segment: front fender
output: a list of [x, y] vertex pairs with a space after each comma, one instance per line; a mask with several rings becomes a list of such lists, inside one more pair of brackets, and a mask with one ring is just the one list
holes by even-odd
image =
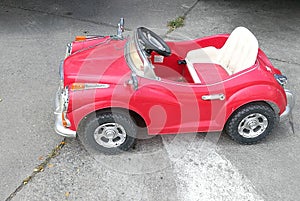
[[[71, 129], [76, 130], [79, 124], [84, 117], [93, 112], [103, 109], [112, 108], [116, 108], [131, 109], [130, 102], [132, 95], [133, 91], [130, 86], [120, 85], [115, 86], [111, 85], [109, 88], [101, 89], [91, 89], [78, 91], [74, 91], [69, 93], [69, 104], [67, 116], [71, 123]], [[139, 111], [134, 110], [134, 112], [139, 113]]]
[[83, 119], [83, 118], [96, 111], [107, 109], [111, 109], [113, 108], [133, 111], [141, 116], [141, 115], [140, 111], [136, 108], [132, 107], [127, 104], [124, 104], [124, 102], [114, 101], [113, 106], [110, 102], [104, 101], [99, 101], [94, 103], [88, 104], [74, 110], [67, 114], [72, 126], [71, 127], [72, 130], [77, 130], [79, 124]]

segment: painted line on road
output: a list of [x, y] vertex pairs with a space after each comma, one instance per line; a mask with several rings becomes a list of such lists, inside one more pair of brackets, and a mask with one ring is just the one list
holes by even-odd
[[190, 201], [205, 200], [240, 200], [238, 201], [247, 200], [264, 200], [255, 190], [249, 179], [247, 179], [245, 175], [239, 173], [238, 169], [233, 166], [230, 161], [218, 154], [215, 150], [216, 143], [212, 143], [208, 140], [206, 138], [202, 139], [196, 136], [196, 134], [182, 134], [184, 135], [169, 136], [162, 136], [164, 146], [167, 152], [174, 169], [177, 178], [176, 183], [178, 200]]

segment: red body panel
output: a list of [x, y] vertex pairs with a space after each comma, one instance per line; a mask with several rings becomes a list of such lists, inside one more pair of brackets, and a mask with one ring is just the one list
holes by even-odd
[[[280, 115], [283, 112], [287, 103], [284, 90], [274, 78], [274, 73], [280, 74], [279, 70], [274, 68], [263, 52], [260, 49], [256, 64], [245, 70], [230, 76], [223, 75], [218, 66], [210, 65], [201, 66], [198, 72], [204, 82], [200, 84], [193, 84], [185, 65], [179, 65], [177, 61], [185, 58], [188, 51], [202, 47], [213, 46], [220, 49], [227, 40], [228, 35], [217, 35], [211, 37], [181, 42], [167, 42], [172, 50], [172, 56], [164, 58], [163, 63], [155, 64], [155, 72], [162, 80], [154, 80], [138, 77], [138, 89], [134, 90], [128, 82], [131, 78], [131, 70], [128, 66], [124, 54], [124, 47], [127, 40], [114, 40], [107, 37], [99, 39], [102, 44], [94, 46], [100, 41], [78, 42], [73, 43], [72, 54], [64, 61], [64, 85], [68, 86], [74, 83], [105, 83], [111, 86], [107, 88], [74, 91], [70, 91], [69, 104], [67, 116], [71, 123], [71, 129], [76, 130], [81, 120], [90, 113], [107, 108], [122, 108], [136, 112], [143, 118], [147, 126], [149, 134], [159, 134], [216, 131], [222, 130], [227, 120], [236, 109], [248, 103], [256, 101], [264, 101], [277, 106]], [[212, 94], [225, 94], [225, 100], [202, 100], [202, 96]], [[214, 71], [219, 77], [217, 81], [212, 82], [211, 77]], [[184, 77], [185, 82], [179, 82], [175, 79]], [[206, 75], [201, 67], [209, 68]], [[153, 52], [152, 61], [154, 56]]]
[[[124, 50], [125, 40], [116, 40], [106, 39], [105, 42], [101, 42], [99, 45], [95, 46], [92, 44], [86, 47], [82, 50], [78, 50], [74, 53], [65, 59], [64, 64], [64, 85], [67, 86], [71, 84], [76, 82], [85, 83], [96, 83], [100, 82], [117, 84], [123, 75], [131, 72], [126, 63], [124, 56]], [[76, 45], [79, 42], [75, 42]], [[94, 42], [94, 40], [90, 42]]]

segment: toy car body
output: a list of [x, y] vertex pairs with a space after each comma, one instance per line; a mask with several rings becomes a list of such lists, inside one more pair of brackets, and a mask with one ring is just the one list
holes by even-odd
[[137, 126], [146, 127], [149, 135], [164, 134], [173, 134], [194, 132], [225, 131], [235, 140], [241, 143], [251, 144], [257, 142], [269, 134], [278, 120], [288, 116], [294, 104], [294, 99], [292, 93], [284, 87], [286, 79], [279, 70], [274, 67], [262, 50], [258, 48], [256, 39], [249, 30], [239, 27], [231, 34], [221, 34], [188, 41], [172, 41], [166, 42], [150, 30], [140, 26], [132, 35], [124, 37], [120, 34], [113, 36], [98, 36], [78, 38], [67, 46], [66, 56], [60, 67], [60, 85], [56, 99], [56, 116], [55, 129], [58, 134], [68, 137], [74, 137], [78, 135], [85, 145], [107, 153], [116, 153], [120, 150], [127, 150], [132, 144], [137, 135]]

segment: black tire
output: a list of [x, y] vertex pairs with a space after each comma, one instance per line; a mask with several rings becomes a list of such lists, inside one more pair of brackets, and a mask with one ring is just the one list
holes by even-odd
[[[131, 119], [129, 115], [121, 113], [101, 113], [96, 115], [92, 115], [85, 120], [86, 121], [79, 130], [78, 136], [85, 148], [88, 150], [92, 149], [107, 154], [117, 154], [123, 151], [127, 150], [134, 144], [136, 136], [137, 131], [136, 126]], [[111, 138], [106, 136], [112, 135]], [[117, 135], [117, 137], [113, 137]]]
[[234, 112], [227, 122], [225, 127], [225, 131], [232, 139], [241, 144], [253, 144], [257, 143], [263, 139], [269, 134], [270, 134], [278, 120], [277, 116], [272, 108], [266, 104], [262, 103], [252, 103], [254, 104], [249, 104], [240, 108]]

